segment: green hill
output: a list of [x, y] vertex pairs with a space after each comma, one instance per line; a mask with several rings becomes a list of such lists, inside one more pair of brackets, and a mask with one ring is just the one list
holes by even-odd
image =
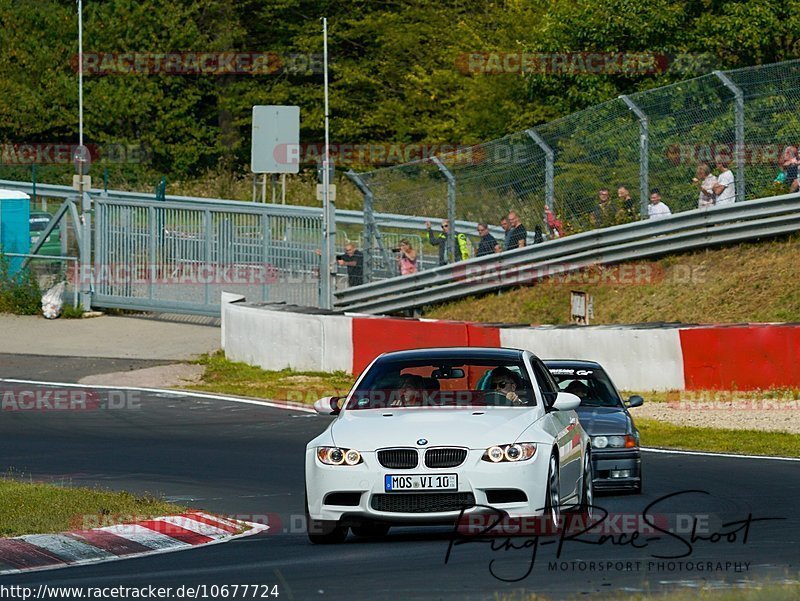
[[569, 322], [570, 290], [581, 290], [593, 296], [594, 324], [625, 324], [661, 321], [689, 323], [800, 322], [800, 234], [787, 238], [669, 256], [648, 264], [645, 273], [654, 274], [637, 282], [626, 277], [625, 282], [605, 281], [594, 272], [561, 280], [550, 280], [476, 298], [470, 298], [429, 309], [426, 317], [471, 321], [543, 324], [563, 324]]

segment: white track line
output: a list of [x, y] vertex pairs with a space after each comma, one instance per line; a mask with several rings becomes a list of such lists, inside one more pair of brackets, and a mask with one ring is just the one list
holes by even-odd
[[[311, 413], [317, 413], [313, 408], [296, 404], [291, 404], [257, 400], [238, 397], [169, 389], [122, 386], [96, 385], [89, 385], [69, 383], [4, 378], [0, 378], [0, 382], [16, 383], [56, 387], [60, 386], [75, 388], [110, 390], [126, 390], [186, 397], [225, 401], [269, 407], [278, 409]], [[714, 457], [737, 458], [772, 460], [798, 462], [800, 458], [754, 455], [747, 455], [680, 450], [676, 450], [642, 447], [643, 451], [666, 454], [691, 455]]]
[[272, 401], [250, 399], [232, 396], [186, 391], [182, 390], [124, 386], [96, 385], [43, 381], [4, 378], [0, 378], [0, 382], [16, 383], [45, 386], [108, 390], [125, 390], [195, 398], [226, 401], [263, 406], [280, 409], [312, 413], [317, 413], [312, 407], [298, 403], [283, 403]]
[[736, 458], [772, 460], [795, 462], [800, 462], [800, 458], [775, 456], [751, 455], [724, 453], [666, 449], [641, 447], [642, 451], [665, 454], [672, 454], [691, 455], [713, 457]]

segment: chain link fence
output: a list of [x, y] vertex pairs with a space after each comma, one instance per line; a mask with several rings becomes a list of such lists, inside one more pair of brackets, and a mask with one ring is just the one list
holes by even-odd
[[[786, 148], [800, 143], [800, 59], [776, 64], [713, 73], [671, 85], [618, 98], [574, 114], [496, 140], [443, 155], [356, 175], [365, 194], [365, 212], [377, 231], [382, 227], [378, 213], [424, 216], [495, 224], [510, 211], [517, 211], [530, 236], [538, 225], [548, 238], [647, 218], [650, 191], [657, 188], [663, 201], [673, 213], [699, 208], [700, 190], [696, 179], [699, 163], [707, 163], [714, 175], [720, 174], [719, 160], [728, 164], [733, 175], [737, 202], [788, 192], [792, 183], [779, 160]], [[600, 191], [607, 188], [609, 201], [600, 203]], [[476, 242], [476, 232], [463, 231]]]

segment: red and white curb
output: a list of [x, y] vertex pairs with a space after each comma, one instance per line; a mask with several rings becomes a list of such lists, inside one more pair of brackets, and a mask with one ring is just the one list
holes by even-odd
[[12, 538], [0, 539], [0, 575], [50, 569], [130, 558], [175, 551], [219, 543], [255, 534], [267, 530], [268, 526], [239, 520], [229, 519], [202, 512], [193, 512], [180, 515], [161, 517], [125, 524], [53, 534], [28, 535]]

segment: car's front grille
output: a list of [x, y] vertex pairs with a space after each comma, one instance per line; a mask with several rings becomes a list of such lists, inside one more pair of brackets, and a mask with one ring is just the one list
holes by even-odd
[[471, 493], [434, 493], [412, 494], [376, 494], [372, 496], [371, 507], [377, 511], [396, 513], [431, 513], [460, 511], [465, 508], [469, 508], [475, 505], [475, 496]]
[[427, 450], [424, 457], [425, 465], [430, 468], [452, 468], [461, 465], [467, 457], [467, 450], [460, 448], [433, 448]]
[[396, 469], [412, 469], [418, 466], [418, 454], [416, 449], [404, 448], [389, 449], [379, 450], [376, 454], [381, 465], [387, 468]]

